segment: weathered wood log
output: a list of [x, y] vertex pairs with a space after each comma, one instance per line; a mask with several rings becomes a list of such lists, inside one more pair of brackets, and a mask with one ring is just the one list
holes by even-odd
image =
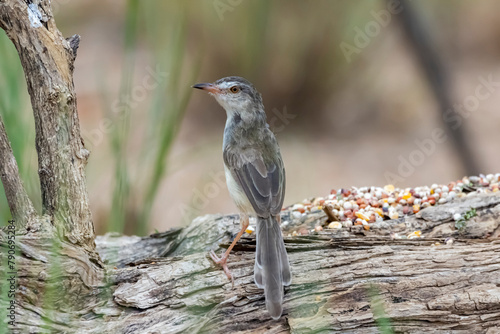
[[[500, 324], [500, 242], [497, 238], [500, 228], [500, 195], [480, 195], [458, 199], [451, 203], [423, 210], [418, 217], [412, 216], [375, 225], [369, 231], [353, 229], [347, 235], [343, 232], [326, 231], [316, 235], [285, 239], [293, 271], [292, 285], [286, 289], [284, 316], [278, 321], [271, 321], [265, 310], [263, 294], [253, 283], [254, 238], [249, 238], [237, 246], [237, 253], [232, 255], [230, 267], [235, 277], [234, 290], [221, 270], [214, 266], [205, 254], [217, 242], [229, 243], [227, 232], [236, 233], [238, 229], [236, 217], [208, 216], [199, 218], [173, 239], [167, 236], [167, 258], [147, 258], [152, 249], [143, 253], [144, 260], [137, 260], [131, 265], [124, 266], [123, 260], [103, 255], [110, 263], [120, 263], [121, 268], [112, 270], [111, 280], [116, 287], [113, 294], [113, 303], [130, 309], [121, 312], [119, 317], [110, 319], [103, 329], [121, 332], [132, 326], [140, 332], [179, 333], [201, 332], [212, 333], [236, 332], [247, 333], [275, 332], [310, 333], [331, 332], [354, 333], [378, 333], [377, 318], [384, 317], [388, 318], [394, 331], [411, 333], [436, 332], [493, 333]], [[470, 220], [464, 232], [459, 232], [453, 227], [452, 214], [476, 208], [479, 216]], [[392, 239], [388, 235], [392, 232], [406, 233], [419, 228], [426, 237], [418, 239]], [[121, 239], [131, 241], [126, 237], [105, 236], [97, 239], [98, 249], [103, 250]], [[152, 238], [145, 238], [123, 247], [139, 249], [141, 245], [160, 244]], [[327, 219], [323, 213], [312, 213], [308, 223], [312, 226]], [[377, 299], [383, 300], [383, 314], [376, 314], [373, 307]], [[456, 237], [455, 243], [446, 245], [443, 240], [447, 237]], [[291, 220], [291, 226], [304, 223]], [[283, 219], [290, 218], [285, 211]]]
[[[271, 320], [265, 309], [263, 292], [253, 284], [253, 271], [255, 240], [251, 235], [238, 244], [229, 264], [235, 278], [234, 290], [221, 269], [210, 261], [206, 252], [220, 244], [225, 248], [239, 227], [237, 216], [212, 215], [198, 218], [188, 227], [142, 238], [109, 234], [96, 239], [98, 251], [107, 267], [105, 276], [88, 275], [94, 271], [99, 272], [98, 267], [84, 264], [92, 263], [85, 254], [69, 243], [54, 246], [51, 240], [40, 241], [21, 237], [20, 288], [23, 293], [18, 325], [22, 332], [133, 333], [261, 333], [268, 332], [315, 333], [328, 332], [351, 333], [379, 333], [377, 320], [387, 317], [394, 332], [417, 333], [495, 333], [500, 321], [500, 195], [494, 193], [469, 196], [441, 205], [422, 210], [420, 214], [372, 225], [371, 229], [326, 230], [310, 236], [285, 237], [293, 272], [292, 286], [286, 288], [283, 318], [277, 321]], [[310, 226], [326, 222], [327, 218], [323, 211], [313, 212], [297, 221], [285, 210], [281, 219], [289, 219], [288, 227]], [[478, 215], [467, 222], [465, 230], [461, 232], [455, 229], [451, 214], [476, 208]], [[42, 302], [51, 289], [78, 291], [48, 303]], [[393, 239], [394, 233], [405, 234], [419, 228], [424, 237], [415, 239]], [[57, 266], [70, 267], [62, 274], [57, 271]], [[446, 244], [443, 240], [452, 236], [456, 241]]]

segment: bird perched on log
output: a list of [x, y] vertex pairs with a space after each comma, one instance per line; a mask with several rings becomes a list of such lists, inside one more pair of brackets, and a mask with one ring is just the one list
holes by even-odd
[[228, 278], [232, 280], [232, 276], [227, 266], [227, 260], [230, 252], [249, 225], [249, 216], [257, 217], [256, 240], [256, 253], [254, 269], [254, 280], [256, 285], [265, 291], [266, 308], [273, 319], [279, 319], [282, 313], [283, 287], [291, 284], [291, 271], [280, 227], [280, 214], [285, 192], [285, 171], [278, 143], [267, 122], [261, 95], [248, 80], [241, 77], [233, 76], [220, 79], [212, 83], [200, 83], [192, 87], [209, 92], [226, 111], [227, 117], [223, 140], [223, 157], [227, 187], [232, 198], [240, 212], [241, 229], [225, 253], [220, 258], [212, 251], [210, 255], [214, 262], [222, 266]]

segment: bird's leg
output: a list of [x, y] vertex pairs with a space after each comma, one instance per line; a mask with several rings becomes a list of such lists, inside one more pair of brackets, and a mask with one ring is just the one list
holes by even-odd
[[242, 227], [239, 233], [238, 233], [229, 247], [221, 257], [217, 256], [214, 251], [210, 251], [209, 255], [215, 263], [221, 265], [226, 275], [232, 282], [234, 287], [234, 280], [227, 266], [227, 260], [230, 253], [233, 248], [237, 242], [241, 237], [249, 225], [249, 219], [248, 215], [241, 215], [241, 225]]

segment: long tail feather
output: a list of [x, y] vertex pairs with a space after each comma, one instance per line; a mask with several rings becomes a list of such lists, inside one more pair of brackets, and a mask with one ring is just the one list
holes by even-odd
[[275, 217], [270, 216], [269, 218], [258, 218], [256, 235], [257, 234], [256, 258], [254, 269], [254, 279], [257, 286], [265, 290], [266, 307], [268, 311], [273, 319], [278, 319], [282, 313], [283, 291], [283, 286], [291, 284], [291, 276], [290, 267], [279, 224]]

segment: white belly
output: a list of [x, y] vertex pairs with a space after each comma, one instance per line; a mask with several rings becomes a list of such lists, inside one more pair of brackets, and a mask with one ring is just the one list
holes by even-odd
[[227, 186], [231, 197], [238, 208], [242, 212], [240, 213], [245, 213], [251, 215], [255, 215], [255, 212], [251, 204], [246, 195], [234, 178], [228, 168], [224, 165]]

